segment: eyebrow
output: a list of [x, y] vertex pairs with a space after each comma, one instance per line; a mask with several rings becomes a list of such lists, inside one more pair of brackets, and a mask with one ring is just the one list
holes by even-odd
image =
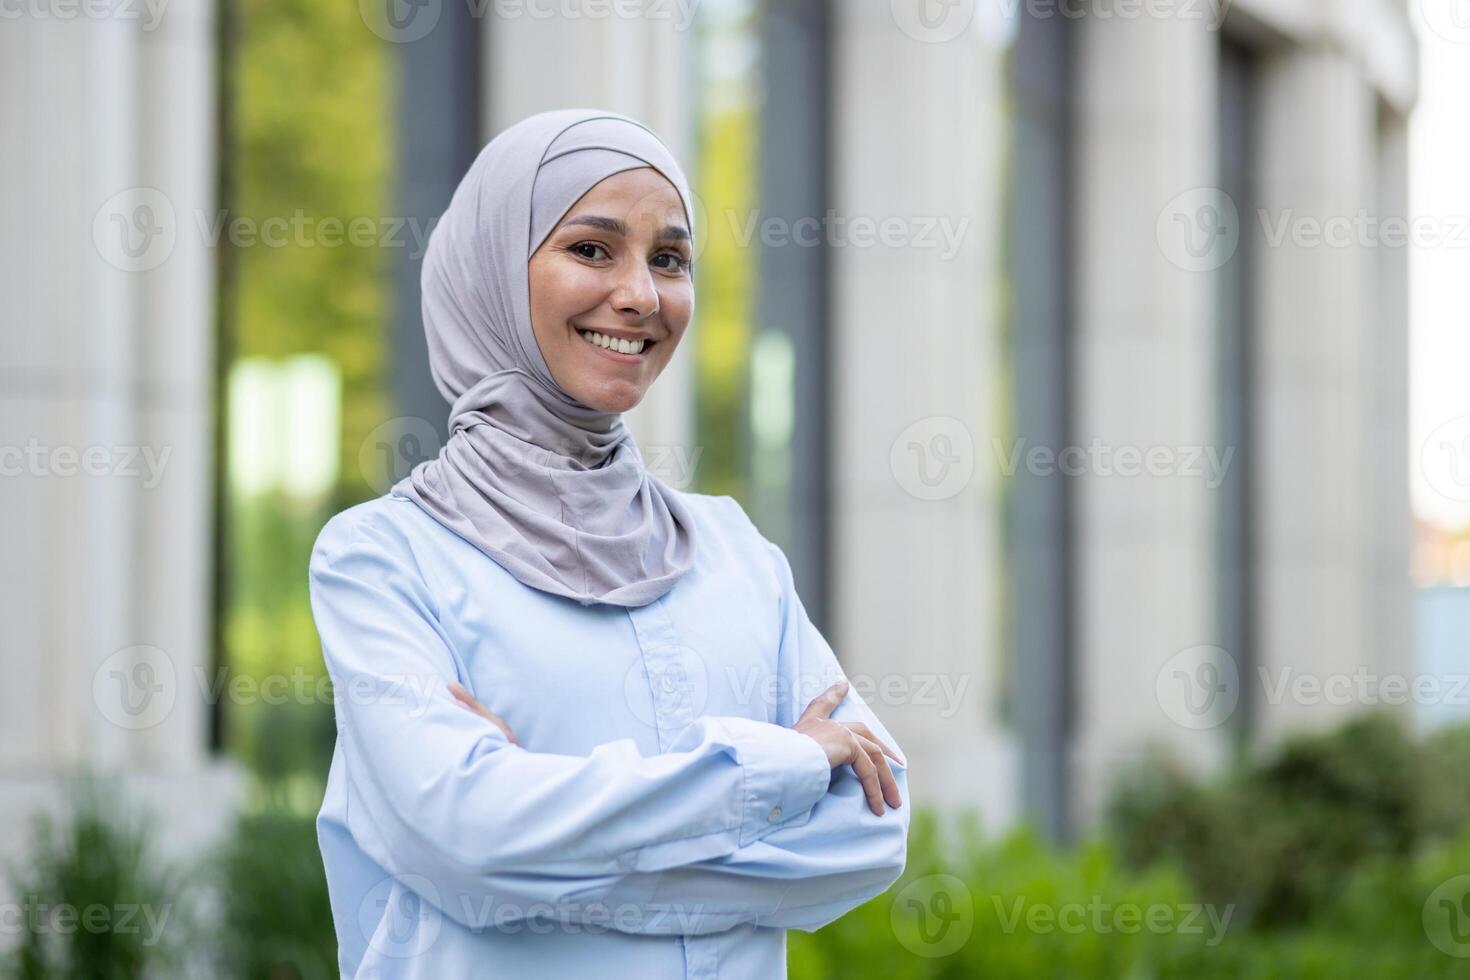
[[[579, 215], [565, 220], [564, 226], [583, 225], [594, 227], [625, 237], [629, 237], [630, 229], [625, 222], [617, 218], [595, 215]], [[660, 230], [657, 237], [678, 240], [688, 240], [691, 236], [685, 227], [669, 225]]]

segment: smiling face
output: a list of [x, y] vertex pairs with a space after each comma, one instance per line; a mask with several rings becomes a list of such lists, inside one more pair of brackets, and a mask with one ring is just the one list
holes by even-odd
[[588, 407], [605, 412], [624, 412], [635, 406], [668, 363], [692, 316], [694, 302], [689, 231], [678, 190], [656, 170], [647, 167], [616, 173], [593, 186], [569, 210], [530, 258], [528, 269], [533, 333], [553, 378], [565, 392]]

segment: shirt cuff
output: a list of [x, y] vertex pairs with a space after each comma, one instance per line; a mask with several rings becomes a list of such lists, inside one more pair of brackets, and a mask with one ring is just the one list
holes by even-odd
[[721, 720], [733, 744], [744, 775], [744, 796], [739, 840], [742, 847], [777, 829], [802, 825], [810, 819], [812, 809], [828, 790], [833, 771], [820, 744], [810, 736], [775, 724], [734, 716], [725, 716]]

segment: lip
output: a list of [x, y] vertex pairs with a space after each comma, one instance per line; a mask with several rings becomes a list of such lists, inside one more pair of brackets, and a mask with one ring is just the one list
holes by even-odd
[[[592, 352], [622, 363], [638, 363], [646, 359], [652, 346], [656, 341], [648, 335], [632, 331], [587, 327], [580, 327], [573, 325], [578, 337]], [[615, 351], [588, 342], [579, 335], [582, 330], [600, 333], [607, 336], [631, 341], [641, 339], [645, 341], [644, 349], [636, 354], [627, 354]]]

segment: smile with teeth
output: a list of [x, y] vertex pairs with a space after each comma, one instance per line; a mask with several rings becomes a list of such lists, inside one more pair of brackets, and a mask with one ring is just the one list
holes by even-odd
[[578, 333], [583, 339], [592, 344], [612, 351], [624, 354], [638, 354], [643, 351], [646, 343], [645, 339], [628, 340], [615, 338], [593, 331], [578, 329]]

